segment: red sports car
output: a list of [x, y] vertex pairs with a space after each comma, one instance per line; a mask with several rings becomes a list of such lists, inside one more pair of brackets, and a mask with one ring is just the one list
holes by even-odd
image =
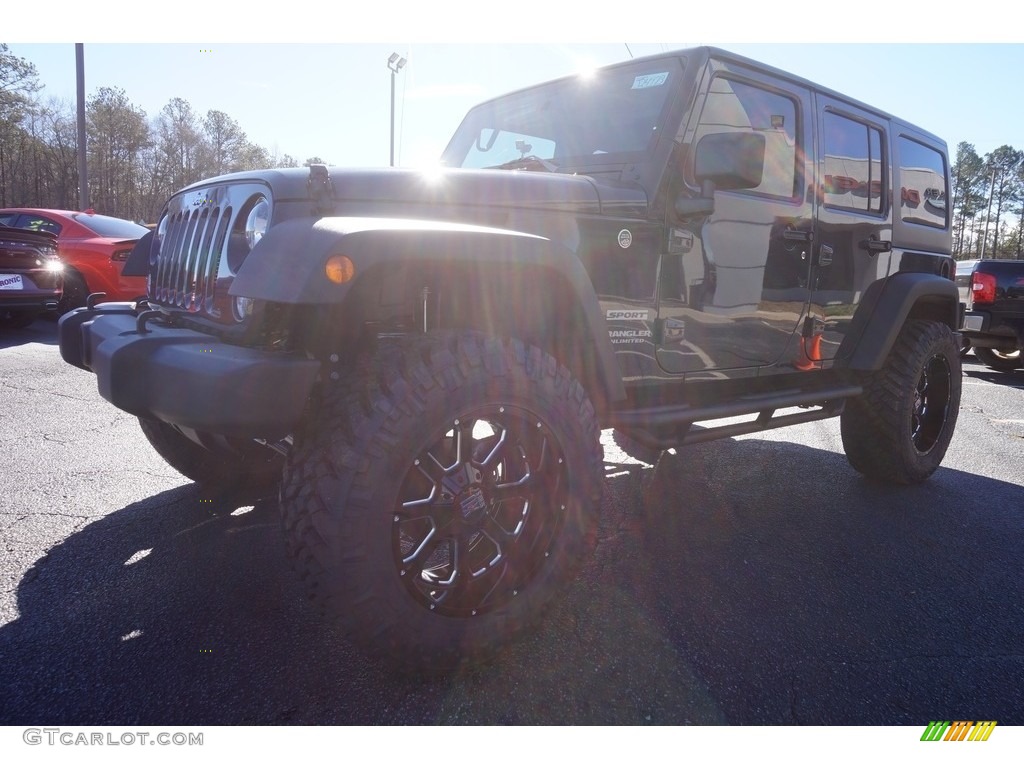
[[64, 264], [64, 291], [59, 308], [62, 313], [83, 304], [90, 293], [105, 292], [107, 301], [129, 301], [146, 294], [145, 277], [122, 277], [122, 268], [136, 242], [147, 232], [147, 228], [127, 220], [87, 212], [25, 208], [0, 208], [0, 226], [50, 232], [57, 235], [59, 255]]

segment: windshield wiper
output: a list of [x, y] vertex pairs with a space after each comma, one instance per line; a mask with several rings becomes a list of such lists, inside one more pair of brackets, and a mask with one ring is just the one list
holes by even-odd
[[540, 164], [547, 172], [557, 172], [557, 166], [547, 160], [535, 155], [525, 155], [521, 157], [504, 163], [499, 165], [487, 167], [490, 169], [525, 169], [534, 164]]

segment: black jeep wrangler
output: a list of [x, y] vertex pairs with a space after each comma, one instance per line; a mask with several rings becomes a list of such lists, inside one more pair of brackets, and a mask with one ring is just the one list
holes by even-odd
[[901, 120], [793, 76], [719, 50], [702, 48], [631, 61], [586, 77], [565, 78], [488, 101], [470, 111], [443, 154], [444, 171], [348, 170], [320, 166], [235, 174], [197, 183], [174, 196], [125, 269], [149, 276], [148, 298], [135, 304], [91, 302], [60, 321], [60, 349], [65, 361], [96, 373], [101, 396], [139, 418], [145, 437], [172, 466], [199, 483], [279, 487], [288, 548], [309, 590], [367, 649], [406, 666], [440, 669], [489, 654], [539, 615], [592, 544], [604, 476], [599, 430], [612, 427], [626, 449], [647, 460], [669, 447], [838, 416], [849, 463], [866, 476], [896, 483], [919, 483], [936, 470], [952, 437], [960, 400], [959, 307], [950, 251], [947, 150], [943, 141]]

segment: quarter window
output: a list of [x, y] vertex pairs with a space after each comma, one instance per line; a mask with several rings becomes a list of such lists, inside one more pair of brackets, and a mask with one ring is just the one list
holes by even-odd
[[901, 193], [900, 215], [903, 221], [941, 228], [945, 228], [947, 224], [947, 205], [946, 168], [943, 155], [935, 150], [906, 137], [899, 137]]

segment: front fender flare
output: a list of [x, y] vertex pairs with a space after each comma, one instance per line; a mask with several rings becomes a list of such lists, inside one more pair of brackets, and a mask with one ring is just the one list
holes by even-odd
[[[431, 261], [456, 268], [461, 264], [507, 267], [513, 274], [518, 269], [534, 266], [552, 270], [565, 279], [583, 315], [592, 338], [599, 379], [609, 400], [621, 400], [625, 394], [613, 352], [607, 342], [607, 330], [592, 282], [574, 251], [559, 243], [528, 233], [476, 225], [430, 220], [360, 217], [295, 218], [272, 227], [247, 257], [231, 286], [230, 294], [285, 304], [329, 305], [343, 302], [352, 285], [358, 284], [361, 274], [411, 263]], [[351, 284], [336, 285], [325, 278], [326, 259], [338, 253], [349, 257], [355, 266], [355, 277]], [[544, 286], [530, 286], [533, 291]]]

